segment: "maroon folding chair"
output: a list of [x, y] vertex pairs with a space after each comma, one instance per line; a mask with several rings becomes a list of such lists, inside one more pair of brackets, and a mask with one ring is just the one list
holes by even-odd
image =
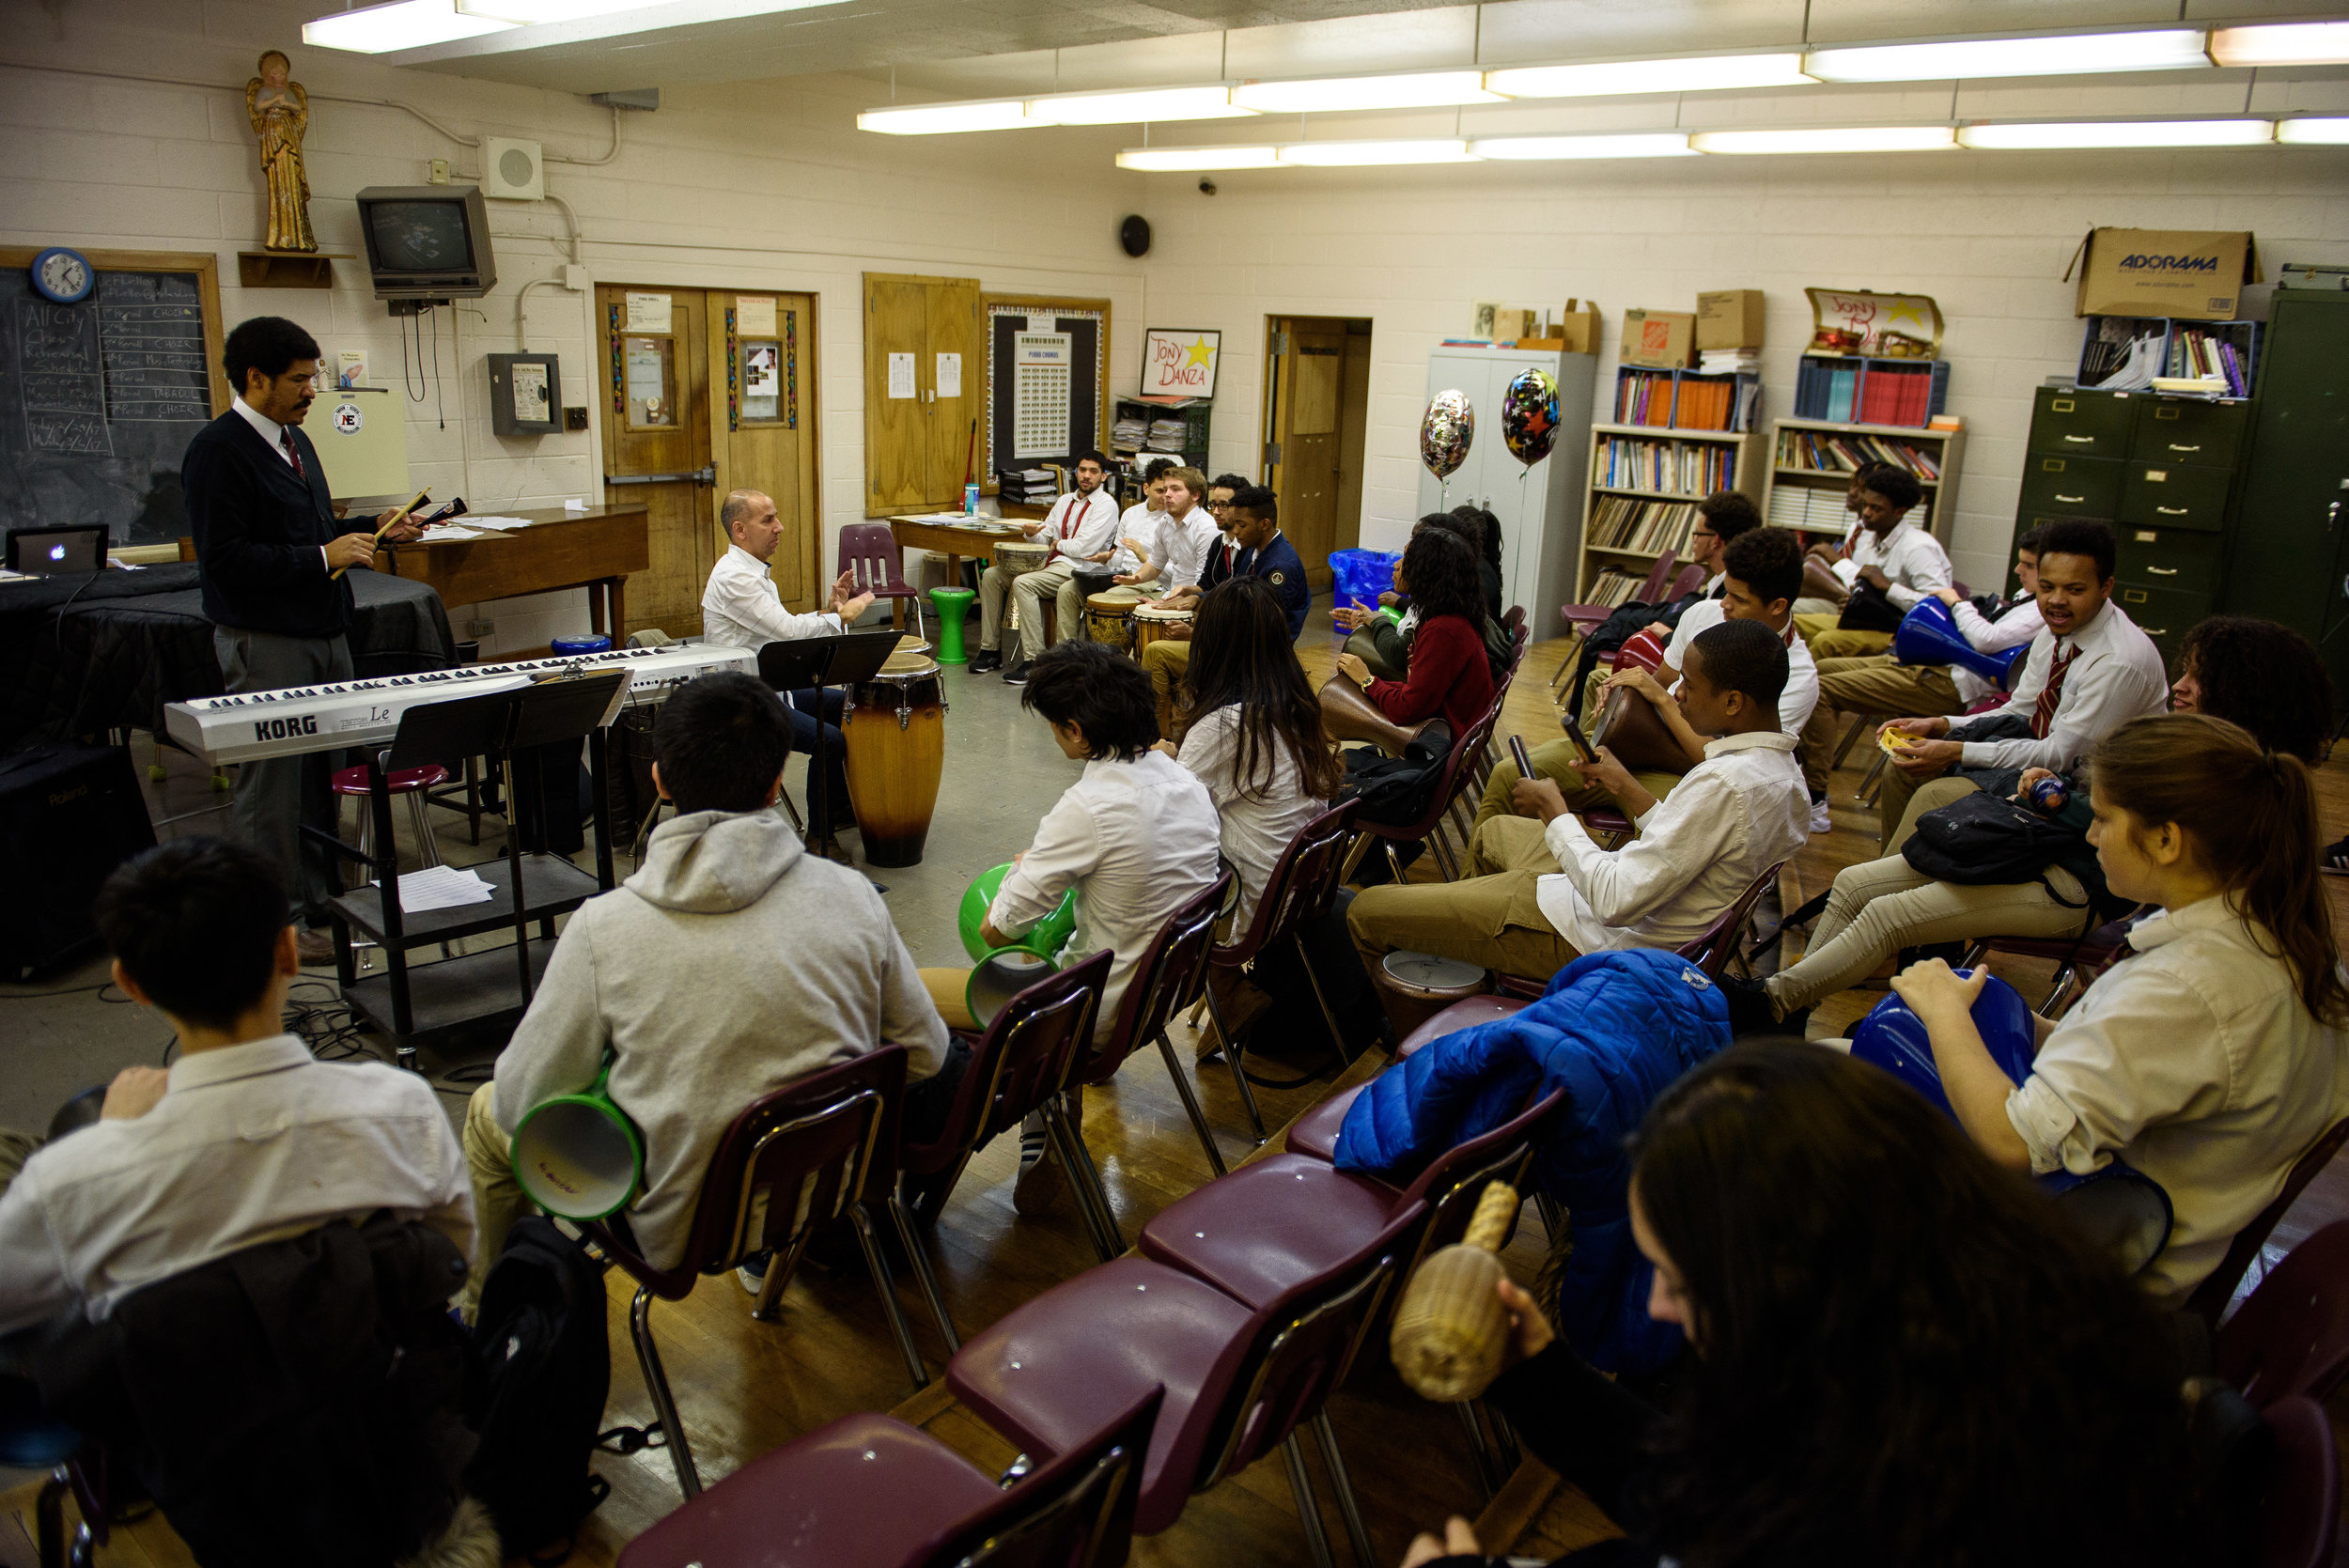
[[1462, 873], [1439, 831], [1472, 779], [1473, 763], [1484, 753], [1500, 713], [1498, 700], [1466, 734], [1455, 737], [1439, 783], [1421, 819], [1398, 826], [1361, 820], [1356, 824], [1354, 842], [1346, 855], [1339, 881], [1350, 881], [1361, 861], [1376, 843], [1387, 856], [1393, 881], [1404, 882], [1404, 868], [1394, 846], [1425, 841], [1448, 880], [1457, 880]]
[[[1064, 970], [1048, 975], [1009, 999], [972, 1044], [972, 1056], [937, 1137], [924, 1143], [903, 1145], [898, 1165], [903, 1176], [891, 1199], [905, 1226], [932, 1231], [957, 1180], [973, 1154], [1000, 1133], [1018, 1129], [1028, 1114], [1040, 1111], [1066, 1170], [1075, 1168], [1066, 1147], [1072, 1132], [1060, 1099], [1075, 1058], [1086, 1048], [1114, 954], [1105, 949]], [[959, 1345], [949, 1324], [941, 1321], [951, 1349]]]
[[1113, 1565], [1127, 1561], [1142, 1471], [1162, 1395], [1153, 1387], [1090, 1437], [1023, 1476], [999, 1482], [919, 1428], [880, 1413], [853, 1413], [754, 1460], [645, 1531], [621, 1551], [619, 1568], [959, 1568], [963, 1565]]
[[[907, 1065], [905, 1048], [891, 1044], [766, 1094], [739, 1114], [723, 1136], [705, 1176], [681, 1262], [666, 1270], [654, 1266], [613, 1224], [598, 1220], [585, 1228], [599, 1248], [640, 1283], [630, 1312], [631, 1335], [681, 1490], [688, 1499], [700, 1494], [700, 1481], [651, 1328], [649, 1314], [653, 1299], [683, 1300], [703, 1276], [726, 1273], [763, 1250], [770, 1257], [753, 1316], [772, 1322], [781, 1294], [816, 1229], [844, 1217], [851, 1222], [914, 1388], [928, 1381], [875, 1236], [867, 1203], [895, 1178], [899, 1113]], [[942, 1333], [953, 1337], [926, 1256], [903, 1225], [899, 1234]]]
[[[1563, 627], [1570, 631], [1584, 633], [1603, 623], [1621, 607], [1584, 603], [1570, 603], [1560, 606], [1560, 617]], [[1676, 551], [1667, 551], [1657, 557], [1641, 587], [1627, 603], [1657, 604], [1668, 580], [1672, 577], [1678, 558]], [[1569, 669], [1574, 661], [1570, 654], [1566, 664]]]
[[1738, 956], [1746, 928], [1762, 896], [1775, 885], [1786, 862], [1781, 862], [1763, 871], [1705, 931], [1676, 948], [1677, 955], [1694, 964], [1713, 982], [1720, 982], [1731, 960]]
[[2309, 1184], [2327, 1166], [2349, 1139], [2349, 1118], [2331, 1126], [2291, 1167], [2279, 1194], [2236, 1234], [2218, 1267], [2191, 1293], [2186, 1307], [2216, 1328], [2243, 1277], [2272, 1232]]
[[1280, 1447], [1309, 1546], [1319, 1568], [1330, 1568], [1330, 1547], [1296, 1428], [1313, 1424], [1360, 1562], [1373, 1562], [1349, 1476], [1322, 1406], [1345, 1376], [1396, 1275], [1402, 1245], [1423, 1221], [1422, 1210], [1411, 1205], [1355, 1252], [1254, 1310], [1188, 1274], [1143, 1258], [1123, 1257], [1046, 1292], [974, 1337], [947, 1367], [947, 1388], [967, 1409], [1032, 1455], [1064, 1453], [1154, 1384], [1166, 1393], [1145, 1461], [1133, 1525], [1137, 1534], [1158, 1534], [1175, 1523], [1188, 1500]]
[[2126, 939], [2128, 926], [2148, 907], [2140, 905], [2138, 909], [2078, 939], [2040, 939], [2017, 937], [1994, 937], [1979, 939], [1969, 947], [1960, 967], [1973, 969], [1993, 954], [2051, 961], [2057, 966], [2050, 991], [2036, 1011], [2039, 1017], [2052, 1020], [2061, 1017], [2071, 1002], [2074, 983], [2091, 984], [2115, 962]]
[[[1213, 966], [1236, 970], [1283, 940], [1294, 946], [1330, 1032], [1347, 1063], [1344, 1039], [1314, 966], [1302, 933], [1328, 915], [1336, 893], [1359, 802], [1350, 800], [1332, 807], [1301, 829], [1274, 866], [1259, 896], [1249, 930], [1231, 942], [1215, 945], [1208, 955]], [[1221, 1013], [1212, 986], [1205, 986], [1206, 999], [1256, 1144], [1265, 1143], [1268, 1135], [1241, 1059], [1245, 1045]], [[1210, 1156], [1221, 1169], [1221, 1157], [1209, 1141]]]
[[1682, 568], [1672, 582], [1664, 602], [1668, 604], [1702, 588], [1707, 578], [1706, 568], [1702, 564], [1692, 564]]
[[2305, 1396], [2289, 1396], [2266, 1407], [2262, 1414], [2276, 1438], [2275, 1463], [2265, 1500], [2260, 1547], [2255, 1560], [2259, 1568], [2328, 1568], [2334, 1560], [2341, 1499], [2341, 1480], [2333, 1427], [2324, 1406]]
[[[1405, 1060], [1434, 1039], [1457, 1031], [1514, 1014], [1527, 1005], [1527, 999], [1509, 995], [1488, 994], [1471, 997], [1452, 1004], [1410, 1032], [1395, 1049], [1394, 1060]], [[1330, 1095], [1296, 1118], [1285, 1132], [1283, 1147], [1288, 1151], [1330, 1162], [1334, 1157], [1334, 1143], [1347, 1109], [1367, 1085], [1357, 1085]]]
[[2349, 1220], [2338, 1220], [2310, 1234], [2276, 1265], [2217, 1331], [2213, 1354], [2217, 1374], [2260, 1408], [2295, 1394], [2326, 1401], [2349, 1370]]
[[892, 600], [893, 625], [903, 630], [905, 604], [912, 603], [918, 635], [924, 635], [921, 593], [902, 578], [901, 552], [891, 526], [885, 523], [845, 524], [839, 536], [839, 569], [850, 574], [853, 591], [872, 593], [877, 599]]

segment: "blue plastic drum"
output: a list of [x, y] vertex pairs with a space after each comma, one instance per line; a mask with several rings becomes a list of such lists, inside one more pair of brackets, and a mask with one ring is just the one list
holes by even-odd
[[[1896, 993], [1876, 1003], [1853, 1032], [1851, 1055], [1891, 1072], [1948, 1114], [1955, 1116], [1942, 1085], [1924, 1026]], [[2036, 1045], [2032, 1013], [2012, 986], [1992, 976], [1973, 1004], [1970, 1015], [1994, 1061], [2019, 1085], [2030, 1071]], [[1970, 976], [1971, 970], [1958, 970], [1959, 976]]]
[[551, 644], [551, 653], [556, 657], [571, 657], [610, 651], [613, 645], [611, 637], [602, 633], [583, 636], [553, 639]]

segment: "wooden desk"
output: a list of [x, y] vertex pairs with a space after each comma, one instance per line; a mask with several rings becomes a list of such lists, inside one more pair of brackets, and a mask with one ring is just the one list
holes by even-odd
[[498, 513], [529, 519], [534, 526], [470, 540], [410, 544], [377, 552], [375, 569], [431, 585], [447, 605], [471, 604], [568, 588], [588, 588], [592, 629], [619, 642], [626, 636], [625, 584], [627, 574], [648, 568], [648, 509], [639, 505], [592, 505], [583, 513], [555, 508]]
[[1015, 528], [1001, 532], [899, 515], [888, 520], [900, 551], [911, 547], [945, 556], [950, 583], [960, 584], [960, 563], [964, 557], [991, 560], [993, 550], [998, 544], [1026, 542], [1026, 537]]

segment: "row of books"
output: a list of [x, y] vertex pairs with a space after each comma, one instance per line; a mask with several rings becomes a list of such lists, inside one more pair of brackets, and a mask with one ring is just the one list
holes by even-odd
[[2224, 378], [2231, 396], [2240, 397], [2248, 396], [2247, 367], [2233, 342], [2218, 334], [2198, 328], [2179, 328], [2170, 341], [2167, 374], [2171, 377]]
[[1594, 546], [1660, 553], [1668, 549], [1677, 554], [1686, 548], [1697, 514], [1694, 504], [1659, 502], [1622, 496], [1600, 497], [1592, 507], [1591, 542]]
[[1861, 434], [1843, 434], [1788, 429], [1781, 431], [1775, 463], [1780, 469], [1798, 469], [1822, 473], [1853, 474], [1865, 464], [1883, 463], [1901, 468], [1921, 479], [1938, 479], [1938, 456], [1898, 441]]
[[1184, 450], [1187, 435], [1187, 423], [1180, 414], [1156, 416], [1149, 422], [1147, 445], [1158, 450], [1178, 452]]
[[1788, 483], [1772, 487], [1766, 521], [1774, 526], [1814, 533], [1829, 533], [1839, 536], [1847, 532], [1855, 520], [1845, 505], [1846, 492], [1843, 488]]
[[1805, 355], [1799, 360], [1795, 398], [1795, 416], [1851, 423], [1925, 427], [1935, 414], [1947, 372], [1946, 361], [1902, 363]]
[[1618, 608], [1630, 602], [1644, 585], [1644, 574], [1630, 572], [1620, 568], [1609, 567], [1601, 571], [1594, 578], [1587, 595], [1586, 602], [1610, 609]]
[[1735, 448], [1716, 443], [1680, 443], [1603, 436], [1595, 446], [1594, 484], [1601, 488], [1634, 489], [1669, 492], [1697, 498], [1735, 484]]
[[1651, 372], [1626, 368], [1620, 372], [1613, 423], [1719, 431], [1750, 429], [1760, 394], [1759, 376], [1726, 376], [1717, 380], [1666, 371]]
[[1112, 427], [1112, 441], [1113, 447], [1122, 450], [1135, 450], [1145, 444], [1150, 422], [1139, 415], [1121, 412]]

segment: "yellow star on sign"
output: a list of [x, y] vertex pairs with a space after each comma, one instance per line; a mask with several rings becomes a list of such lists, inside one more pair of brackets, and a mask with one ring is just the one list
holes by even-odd
[[1201, 335], [1187, 350], [1189, 354], [1183, 368], [1187, 369], [1193, 365], [1206, 367], [1215, 350]]

